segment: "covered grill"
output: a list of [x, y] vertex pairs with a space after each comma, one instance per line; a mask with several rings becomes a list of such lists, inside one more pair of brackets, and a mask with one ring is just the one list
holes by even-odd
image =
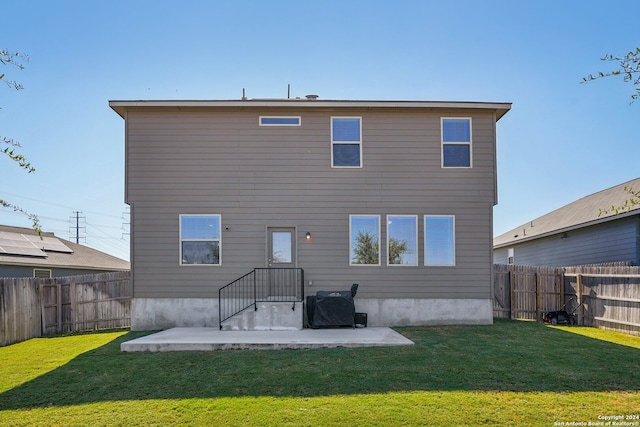
[[348, 326], [354, 328], [356, 324], [356, 315], [354, 302], [354, 298], [357, 292], [358, 284], [353, 284], [350, 290], [330, 291], [318, 291], [315, 296], [307, 296], [307, 313], [308, 325], [313, 328]]

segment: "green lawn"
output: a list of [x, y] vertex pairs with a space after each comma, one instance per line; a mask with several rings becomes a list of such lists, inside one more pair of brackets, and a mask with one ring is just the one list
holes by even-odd
[[144, 334], [121, 331], [36, 339], [0, 349], [0, 425], [127, 425], [297, 426], [492, 425], [576, 425], [609, 421], [602, 417], [623, 416], [622, 421], [640, 424], [640, 388], [640, 338], [589, 328], [551, 327], [530, 322], [498, 321], [492, 326], [413, 327], [396, 329], [415, 342], [415, 346], [405, 347], [305, 350], [148, 353], [120, 353], [119, 344]]

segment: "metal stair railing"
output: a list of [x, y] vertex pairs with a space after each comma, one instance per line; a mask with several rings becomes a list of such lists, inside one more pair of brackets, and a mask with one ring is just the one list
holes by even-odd
[[255, 269], [232, 282], [219, 289], [219, 326], [221, 330], [223, 322], [253, 306], [256, 312], [258, 308], [257, 302], [290, 302], [294, 303], [292, 307], [295, 311], [295, 303], [304, 300], [304, 270], [300, 268], [255, 268]]

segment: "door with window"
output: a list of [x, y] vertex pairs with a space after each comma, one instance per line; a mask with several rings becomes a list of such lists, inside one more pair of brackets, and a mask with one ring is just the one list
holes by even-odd
[[292, 269], [296, 267], [296, 249], [295, 228], [289, 227], [268, 227], [268, 254], [267, 264], [269, 268], [267, 283], [268, 300], [290, 300], [292, 292], [296, 291], [295, 274]]

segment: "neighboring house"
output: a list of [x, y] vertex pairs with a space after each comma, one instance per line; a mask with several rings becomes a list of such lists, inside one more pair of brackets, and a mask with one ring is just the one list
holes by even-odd
[[40, 237], [33, 229], [7, 226], [0, 226], [0, 277], [35, 277], [46, 278], [119, 271], [126, 271], [130, 269], [129, 262], [85, 246], [77, 244], [58, 238], [52, 233], [43, 232]]
[[360, 285], [355, 299], [356, 311], [368, 313], [368, 325], [492, 324], [492, 210], [496, 202], [496, 122], [509, 111], [511, 103], [392, 101], [323, 101], [310, 96], [305, 99], [182, 101], [110, 101], [110, 105], [125, 121], [125, 201], [131, 208], [133, 304], [132, 323], [133, 330], [165, 328], [175, 326], [218, 326], [218, 289], [257, 268], [292, 267], [303, 269], [306, 296], [321, 290], [349, 289], [354, 282]]
[[[498, 264], [508, 264], [550, 266], [573, 266], [590, 264], [625, 263], [632, 265], [640, 265], [640, 205], [631, 206], [632, 210], [616, 214], [611, 210], [612, 206], [620, 206], [632, 197], [624, 188], [640, 189], [640, 178], [639, 178], [587, 196], [499, 236], [494, 239], [494, 262]], [[610, 212], [601, 214], [604, 209]]]

